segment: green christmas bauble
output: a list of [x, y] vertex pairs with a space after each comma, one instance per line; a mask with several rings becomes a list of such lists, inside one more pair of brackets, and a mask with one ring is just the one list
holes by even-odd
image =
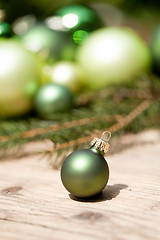
[[12, 30], [10, 24], [6, 22], [0, 22], [0, 37], [11, 37], [12, 33]]
[[50, 77], [51, 75], [51, 81], [54, 83], [56, 83], [64, 86], [68, 88], [74, 93], [75, 93], [79, 92], [83, 85], [84, 79], [84, 75], [82, 71], [79, 66], [75, 63], [67, 61], [60, 61], [62, 62], [58, 62], [51, 68], [50, 73], [51, 71]]
[[106, 185], [108, 181], [109, 175], [109, 170], [108, 165], [102, 154], [94, 147], [89, 148], [91, 149], [84, 149], [76, 151], [70, 154], [64, 161], [61, 170], [61, 176], [62, 182], [64, 186], [70, 193], [76, 197], [81, 198], [85, 198], [92, 197], [98, 194], [103, 190]]
[[12, 117], [24, 114], [28, 112], [32, 108], [33, 104], [33, 96], [39, 86], [40, 82], [40, 66], [36, 57], [29, 52], [25, 50], [22, 46], [12, 40], [1, 40], [0, 43], [0, 117]]
[[63, 49], [67, 44], [68, 42], [66, 33], [60, 32], [55, 31], [50, 29], [44, 25], [42, 24], [37, 24], [31, 28], [23, 35], [18, 39], [22, 42], [22, 43], [24, 47], [33, 52], [38, 54], [42, 59], [53, 58], [54, 60], [61, 59], [61, 55], [63, 54]]
[[151, 39], [151, 49], [153, 61], [156, 72], [160, 74], [160, 24], [158, 24], [153, 31]]
[[71, 109], [73, 101], [73, 96], [71, 92], [65, 87], [59, 84], [47, 83], [40, 88], [36, 94], [35, 97], [34, 101], [35, 109], [40, 116], [47, 119], [52, 118], [53, 118], [56, 113], [65, 112]]
[[82, 46], [80, 46], [77, 52], [76, 58], [78, 62], [86, 74], [87, 78], [86, 85], [87, 83], [88, 88], [95, 89], [99, 89], [105, 87], [109, 85], [125, 83], [130, 81], [135, 78], [140, 74], [150, 69], [151, 59], [150, 52], [144, 41], [132, 30], [128, 28], [121, 27], [115, 28], [109, 27], [111, 28], [103, 28], [98, 30], [91, 34], [89, 38], [85, 42]]
[[84, 41], [88, 36], [88, 34], [98, 28], [102, 27], [102, 22], [96, 12], [90, 8], [86, 6], [75, 4], [73, 5], [69, 5], [58, 9], [55, 13], [55, 17], [52, 18], [55, 19], [56, 17], [58, 24], [59, 22], [59, 30], [71, 33], [73, 40], [76, 44], [80, 44], [84, 42]]

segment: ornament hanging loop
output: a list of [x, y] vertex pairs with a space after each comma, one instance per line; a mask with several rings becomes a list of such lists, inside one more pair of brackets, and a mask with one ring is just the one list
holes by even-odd
[[110, 139], [111, 137], [111, 132], [107, 131], [103, 132], [101, 136], [101, 140], [102, 140], [107, 143]]
[[106, 132], [103, 132], [100, 139], [98, 138], [94, 138], [91, 142], [91, 146], [93, 146], [97, 149], [98, 149], [103, 152], [104, 152], [104, 155], [107, 151], [108, 152], [110, 145], [107, 143], [111, 137], [111, 133], [108, 131], [104, 131]]

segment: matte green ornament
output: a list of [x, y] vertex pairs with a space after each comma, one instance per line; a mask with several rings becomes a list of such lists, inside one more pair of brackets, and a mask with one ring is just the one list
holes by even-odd
[[69, 89], [59, 84], [47, 83], [40, 88], [35, 96], [34, 102], [35, 108], [35, 109], [40, 116], [47, 119], [52, 118], [53, 118], [56, 113], [65, 112], [71, 109], [73, 101], [73, 95], [69, 90]]
[[[107, 152], [109, 148], [109, 144], [107, 142], [111, 136], [110, 132], [106, 131], [102, 135], [101, 139], [95, 138], [91, 143], [91, 149], [84, 149], [76, 151], [70, 154], [64, 161], [61, 170], [61, 179], [64, 186], [72, 195], [78, 198], [87, 198], [92, 197], [102, 192], [108, 181], [109, 177], [109, 168], [107, 163], [103, 156]], [[104, 139], [104, 134], [107, 135], [107, 140]]]

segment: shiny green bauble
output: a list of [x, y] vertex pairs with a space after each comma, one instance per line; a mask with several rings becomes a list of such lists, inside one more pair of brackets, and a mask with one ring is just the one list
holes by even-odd
[[54, 118], [54, 116], [56, 113], [65, 112], [71, 109], [73, 101], [73, 96], [71, 92], [65, 87], [58, 84], [48, 83], [44, 85], [43, 85], [38, 91], [35, 96], [34, 102], [35, 108], [40, 117], [47, 119]]
[[92, 197], [98, 194], [103, 190], [106, 185], [108, 181], [109, 175], [109, 170], [108, 165], [102, 154], [94, 147], [91, 147], [93, 148], [79, 150], [72, 153], [64, 160], [61, 170], [61, 176], [62, 182], [65, 188], [73, 195], [78, 198], [87, 198]]
[[19, 38], [20, 42], [22, 43], [24, 47], [33, 52], [38, 54], [42, 59], [53, 58], [54, 60], [61, 59], [61, 54], [62, 56], [63, 49], [67, 44], [67, 37], [66, 33], [60, 32], [55, 31], [50, 29], [44, 25], [42, 24], [37, 24], [31, 28], [23, 35]]
[[100, 28], [103, 25], [99, 17], [94, 10], [86, 6], [75, 4], [73, 5], [69, 5], [58, 9], [55, 13], [55, 15], [59, 17], [62, 32], [63, 31], [67, 31], [71, 33], [72, 35], [73, 41], [78, 44], [80, 44], [84, 42], [84, 41], [88, 36], [88, 34], [96, 29]]
[[79, 29], [87, 31], [92, 31], [100, 27], [101, 26], [101, 22], [98, 16], [95, 11], [90, 8], [86, 6], [76, 4], [74, 5], [69, 5], [58, 9], [55, 13], [56, 16], [60, 16], [62, 19], [63, 26], [69, 31], [74, 31]]
[[83, 85], [84, 79], [84, 75], [80, 67], [75, 63], [67, 61], [59, 61], [61, 62], [57, 62], [50, 70], [50, 74], [51, 82], [55, 83], [60, 84], [68, 88], [74, 93], [78, 93], [82, 87]]
[[109, 85], [127, 83], [131, 81], [144, 72], [149, 71], [151, 63], [151, 58], [149, 49], [143, 40], [132, 30], [128, 28], [123, 27], [115, 28], [111, 27], [109, 28], [103, 28], [98, 30], [91, 34], [82, 46], [80, 46], [77, 52], [76, 58], [78, 62], [85, 72], [87, 77], [86, 85], [92, 89], [98, 89], [103, 88]]
[[12, 30], [10, 24], [9, 24], [6, 22], [0, 22], [0, 37], [10, 37], [12, 34]]
[[40, 84], [40, 66], [36, 57], [29, 52], [25, 50], [22, 46], [12, 40], [1, 40], [0, 43], [0, 117], [6, 118], [9, 117], [13, 117], [21, 115], [26, 113], [32, 109], [33, 105], [33, 96], [37, 90]]

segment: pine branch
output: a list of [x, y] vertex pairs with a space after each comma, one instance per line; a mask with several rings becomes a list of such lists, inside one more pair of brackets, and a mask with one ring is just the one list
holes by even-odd
[[[26, 131], [21, 134], [18, 137], [17, 135], [17, 139], [26, 138], [31, 138], [40, 135], [49, 133], [53, 131], [57, 131], [61, 129], [74, 127], [77, 126], [82, 126], [93, 122], [98, 120], [98, 117], [90, 117], [92, 118], [87, 118], [75, 120], [67, 122], [60, 124], [55, 124], [45, 128], [31, 129], [33, 130]], [[119, 116], [103, 116], [102, 119], [103, 121], [108, 120], [106, 121], [111, 121], [117, 118], [119, 118]], [[0, 142], [4, 142], [9, 140], [10, 137], [6, 135], [4, 136], [0, 136]]]
[[[107, 130], [113, 133], [119, 130], [128, 124], [137, 117], [144, 111], [152, 104], [152, 101], [146, 100], [145, 100], [137, 106], [130, 114], [125, 117], [122, 117], [118, 122], [114, 124], [110, 127]], [[82, 144], [86, 143], [98, 135], [102, 135], [102, 133], [107, 129], [103, 129], [103, 131], [95, 131], [97, 132], [91, 135], [86, 137], [78, 138], [77, 140], [73, 140], [66, 143], [60, 144], [56, 144], [55, 148], [51, 151], [56, 151], [64, 149], [67, 149], [73, 147], [74, 145], [78, 145], [84, 143]]]
[[[128, 131], [139, 131], [144, 129], [149, 126], [151, 127], [155, 125], [159, 127], [159, 103], [154, 100], [154, 86], [150, 88], [150, 83], [148, 80], [147, 84], [142, 82], [138, 83], [140, 85], [144, 87], [141, 90], [138, 85], [122, 88], [117, 87], [105, 89], [101, 91], [85, 93], [79, 97], [77, 106], [73, 109], [71, 113], [57, 114], [55, 115], [53, 120], [43, 120], [35, 118], [28, 118], [15, 120], [0, 121], [1, 125], [0, 144], [2, 156], [8, 155], [10, 149], [17, 147], [17, 149], [27, 142], [38, 141], [46, 139], [51, 139], [54, 144], [54, 148], [44, 151], [43, 154], [47, 154], [50, 160], [53, 152], [58, 155], [56, 163], [51, 160], [51, 164], [55, 166], [60, 164], [58, 160], [67, 151], [72, 149], [75, 150], [82, 147], [96, 136], [99, 136], [104, 130], [108, 129], [113, 133], [117, 132], [118, 133]], [[139, 124], [134, 123], [137, 117]], [[153, 103], [152, 108], [149, 107]], [[140, 114], [142, 118], [139, 118]]]
[[[88, 136], [79, 138], [77, 140], [73, 140], [66, 143], [60, 144], [56, 144], [53, 149], [51, 149], [45, 153], [50, 155], [49, 162], [50, 164], [53, 168], [58, 169], [61, 165], [66, 155], [67, 150], [71, 149], [75, 150], [81, 147], [82, 146], [83, 148], [83, 146], [94, 138], [98, 136], [101, 136], [104, 131], [106, 131], [106, 129], [104, 129], [100, 131], [97, 131], [94, 133]], [[147, 109], [153, 104], [153, 101], [148, 100], [144, 100], [132, 111], [125, 117], [121, 117], [118, 122], [114, 124], [107, 129], [109, 131], [112, 133], [114, 133], [118, 131], [122, 128], [123, 128], [133, 121], [133, 120], [139, 116]], [[56, 152], [59, 153], [55, 156], [54, 154], [54, 158], [50, 157]]]
[[[36, 128], [18, 133], [16, 132], [14, 135], [13, 131], [11, 134], [5, 135], [0, 136], [0, 143], [8, 141], [15, 136], [16, 140], [21, 139], [32, 138], [45, 134], [49, 133], [53, 131], [57, 131], [64, 128], [69, 128], [75, 126], [81, 126], [86, 124], [90, 122], [96, 121], [99, 117], [90, 117], [89, 119], [87, 115], [87, 118], [84, 118], [71, 121], [65, 122], [61, 124], [52, 124], [51, 126], [40, 128], [42, 127]], [[108, 96], [114, 96], [114, 101], [118, 98], [118, 102], [120, 100], [119, 98], [130, 97], [136, 97], [142, 99], [151, 99], [152, 97], [149, 89], [133, 89], [123, 88], [119, 90], [118, 94], [117, 95], [117, 90], [114, 88], [110, 88], [108, 92], [108, 90], [104, 90], [96, 92], [97, 93], [93, 92], [81, 95], [79, 99], [79, 106], [83, 103], [87, 104], [90, 100], [94, 100], [98, 98], [102, 99], [107, 97]], [[104, 119], [105, 117], [107, 121], [112, 121], [110, 120], [117, 118], [115, 117], [120, 117], [119, 115], [115, 116], [107, 116], [109, 115], [102, 117]], [[9, 128], [7, 132], [8, 134], [9, 130]], [[11, 123], [14, 124], [14, 122]]]

